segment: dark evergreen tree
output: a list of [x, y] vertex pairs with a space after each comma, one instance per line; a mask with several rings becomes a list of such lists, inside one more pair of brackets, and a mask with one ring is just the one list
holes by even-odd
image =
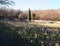
[[29, 21], [31, 21], [31, 10], [29, 8]]

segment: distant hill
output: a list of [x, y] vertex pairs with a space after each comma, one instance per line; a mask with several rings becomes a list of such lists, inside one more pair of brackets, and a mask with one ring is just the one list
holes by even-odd
[[31, 12], [36, 14], [36, 17], [38, 17], [40, 21], [41, 20], [51, 20], [55, 21], [56, 20], [60, 20], [60, 9], [56, 9], [52, 10], [34, 10]]

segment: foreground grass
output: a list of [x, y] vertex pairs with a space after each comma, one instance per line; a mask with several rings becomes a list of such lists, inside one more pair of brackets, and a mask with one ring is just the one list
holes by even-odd
[[19, 40], [18, 35], [15, 31], [13, 28], [12, 30], [10, 26], [8, 26], [8, 24], [0, 22], [0, 46], [18, 46], [17, 40], [18, 41]]
[[[34, 25], [34, 27], [27, 27], [29, 26], [20, 27], [14, 26], [16, 25], [13, 26], [9, 24], [0, 22], [0, 46], [41, 46], [41, 41], [43, 41], [45, 46], [46, 43], [46, 45], [47, 46], [48, 46], [49, 41], [50, 43], [51, 41], [52, 46], [54, 46], [55, 42], [53, 41], [58, 41], [59, 45], [60, 43], [60, 34], [57, 34], [55, 31], [51, 30], [47, 31], [47, 30], [44, 26], [44, 30], [43, 31], [41, 27], [38, 27]], [[46, 33], [46, 35], [43, 34]], [[48, 43], [45, 42], [47, 41]], [[54, 28], [54, 30], [55, 30], [55, 29]]]

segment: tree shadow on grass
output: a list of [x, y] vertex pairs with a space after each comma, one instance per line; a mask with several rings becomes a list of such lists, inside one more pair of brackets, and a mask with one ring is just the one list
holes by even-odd
[[11, 29], [11, 27], [7, 26], [6, 25], [8, 24], [2, 23], [0, 21], [0, 46], [26, 46], [28, 42], [26, 39], [20, 38], [19, 33], [18, 35], [14, 29]]

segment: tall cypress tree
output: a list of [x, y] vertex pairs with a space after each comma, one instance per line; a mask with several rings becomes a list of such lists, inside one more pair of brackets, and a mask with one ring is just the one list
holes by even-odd
[[31, 10], [29, 8], [29, 21], [31, 21]]

